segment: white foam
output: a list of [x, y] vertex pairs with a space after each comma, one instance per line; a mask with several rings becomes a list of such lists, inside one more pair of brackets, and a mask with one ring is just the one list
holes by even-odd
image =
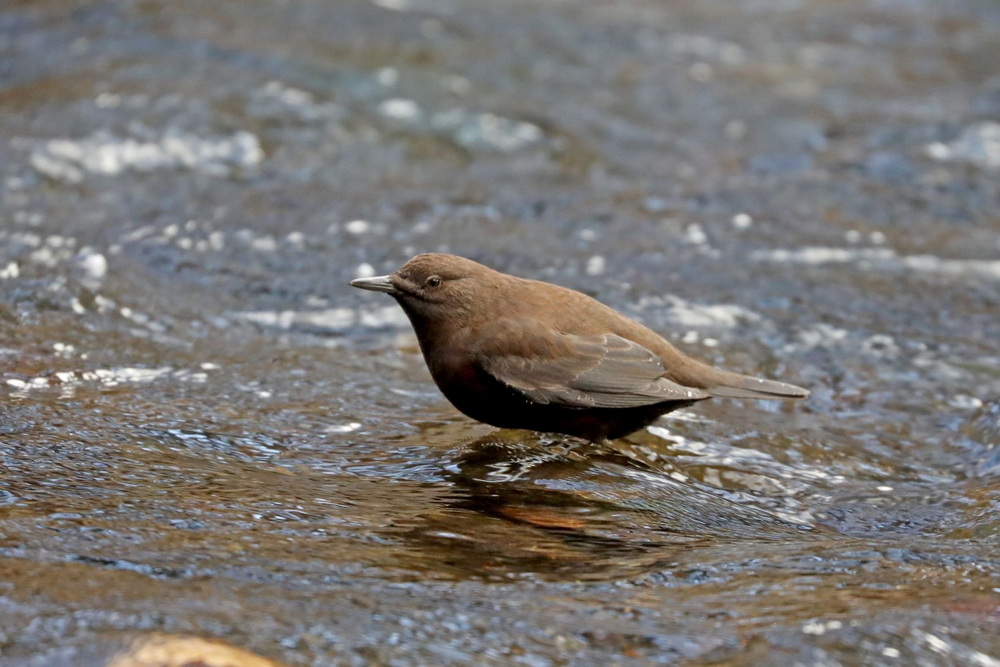
[[146, 172], [165, 169], [185, 168], [214, 176], [229, 176], [234, 169], [255, 166], [263, 160], [264, 154], [257, 136], [245, 131], [239, 131], [230, 136], [218, 137], [202, 137], [171, 128], [165, 131], [158, 140], [147, 141], [118, 137], [106, 132], [99, 132], [83, 139], [52, 139], [36, 145], [28, 159], [33, 167], [46, 176], [70, 183], [80, 182], [87, 173], [115, 176], [131, 171]]
[[408, 0], [369, 0], [375, 5], [387, 9], [395, 11], [405, 11], [409, 6]]
[[382, 115], [396, 120], [411, 121], [417, 119], [420, 115], [420, 107], [415, 101], [401, 98], [392, 98], [381, 102], [378, 106], [378, 110]]
[[[639, 304], [640, 309], [668, 307], [670, 320], [683, 328], [692, 329], [711, 327], [733, 328], [746, 321], [759, 321], [761, 316], [741, 306], [728, 304], [718, 304], [710, 305], [693, 303], [679, 297], [671, 295], [642, 298]], [[694, 340], [697, 340], [697, 334], [694, 334]]]
[[61, 371], [48, 375], [41, 375], [25, 379], [15, 378], [8, 378], [3, 381], [21, 396], [32, 390], [58, 386], [65, 396], [71, 394], [74, 388], [84, 383], [97, 383], [106, 387], [112, 387], [129, 384], [142, 384], [168, 378], [183, 382], [205, 383], [208, 374], [201, 372], [192, 372], [186, 369], [174, 369], [169, 367], [151, 368], [129, 367], [117, 367], [78, 371]]
[[739, 213], [734, 215], [731, 221], [733, 226], [737, 229], [746, 229], [752, 226], [753, 222], [753, 218], [747, 213]]
[[85, 371], [78, 376], [83, 380], [92, 381], [96, 380], [107, 386], [115, 386], [122, 383], [146, 383], [164, 377], [171, 373], [173, 369], [167, 367], [151, 368], [123, 367], [121, 368], [100, 369]]
[[[889, 270], [898, 270], [902, 269], [960, 277], [977, 277], [1000, 280], [1000, 260], [947, 259], [931, 255], [898, 255], [890, 248], [849, 248], [827, 247], [806, 247], [797, 249], [780, 249], [757, 251], [751, 254], [750, 258], [756, 261], [814, 265], [855, 263], [866, 268]], [[884, 236], [880, 241], [884, 243]]]
[[973, 276], [1000, 280], [1000, 260], [965, 260], [945, 259], [930, 255], [913, 255], [899, 258], [906, 268], [918, 271], [931, 272], [957, 276]]
[[836, 263], [847, 263], [865, 261], [885, 261], [896, 257], [894, 251], [887, 249], [865, 248], [811, 247], [805, 247], [797, 249], [778, 249], [752, 252], [750, 258], [759, 261], [770, 261], [778, 263], [791, 263], [817, 265]]
[[596, 255], [589, 258], [586, 264], [585, 271], [587, 275], [594, 276], [600, 275], [604, 273], [606, 265], [606, 262], [604, 256]]
[[[932, 651], [946, 657], [952, 658], [955, 664], [964, 664], [979, 667], [1000, 667], [1000, 660], [977, 650], [961, 645], [950, 644], [947, 640], [919, 629], [915, 629], [910, 632], [915, 637], [924, 641]], [[939, 631], [946, 631], [947, 628], [939, 626]]]
[[[142, 312], [136, 311], [126, 306], [119, 308], [119, 313], [124, 317], [154, 332], [161, 333], [166, 332], [167, 328], [164, 324], [156, 321], [150, 316]], [[108, 300], [108, 304], [102, 304], [98, 302], [99, 306], [99, 310], [103, 311], [107, 308], [116, 307], [113, 301]]]
[[252, 238], [249, 245], [255, 250], [261, 252], [274, 252], [278, 246], [277, 242], [273, 237], [268, 235], [269, 236], [260, 236]]
[[824, 622], [820, 621], [809, 622], [804, 624], [801, 629], [804, 634], [820, 636], [831, 630], [837, 630], [843, 628], [843, 623], [837, 619]]
[[939, 142], [931, 143], [925, 147], [925, 153], [933, 159], [940, 161], [955, 161], [971, 163], [990, 169], [1000, 169], [1000, 124], [988, 121], [971, 125], [965, 128], [955, 140], [947, 143]]
[[358, 422], [348, 422], [342, 424], [332, 425], [323, 430], [329, 433], [349, 433], [357, 430], [361, 428], [362, 424]]
[[804, 480], [823, 480], [829, 483], [840, 484], [846, 480], [842, 475], [833, 474], [819, 467], [813, 467], [802, 463], [788, 464], [781, 463], [770, 454], [750, 448], [733, 446], [721, 443], [692, 440], [658, 426], [648, 426], [646, 431], [667, 441], [672, 451], [682, 452], [698, 456], [700, 465], [730, 468], [734, 471], [739, 470], [748, 475], [763, 476], [767, 478], [773, 483], [787, 490]]
[[10, 261], [7, 265], [0, 270], [0, 279], [11, 279], [19, 277], [20, 273], [20, 269], [18, 263], [14, 261]]
[[489, 113], [477, 113], [458, 108], [435, 114], [431, 119], [431, 127], [449, 133], [457, 143], [471, 149], [488, 149], [503, 152], [513, 152], [540, 141], [545, 135], [540, 127], [532, 123], [512, 119]]
[[983, 403], [981, 399], [964, 394], [959, 394], [950, 398], [948, 402], [949, 405], [957, 409], [968, 410], [976, 409], [982, 407]]
[[684, 235], [685, 240], [693, 245], [702, 245], [708, 243], [708, 237], [701, 226], [695, 222], [686, 227]]
[[404, 326], [407, 322], [405, 315], [397, 306], [393, 305], [371, 310], [359, 310], [343, 307], [312, 311], [254, 311], [238, 313], [239, 317], [259, 325], [282, 329], [302, 329], [339, 332], [357, 326], [376, 328], [391, 326]]
[[883, 357], [894, 356], [899, 353], [899, 348], [893, 337], [883, 334], [875, 334], [862, 341], [861, 350], [870, 355]]
[[84, 247], [73, 259], [73, 263], [78, 279], [87, 287], [91, 289], [95, 289], [100, 286], [108, 271], [108, 261], [104, 255], [89, 247]]
[[263, 94], [283, 103], [290, 107], [311, 108], [314, 103], [314, 96], [309, 92], [287, 86], [278, 81], [270, 81], [260, 90]]
[[798, 332], [797, 337], [797, 341], [794, 345], [790, 346], [800, 350], [809, 350], [822, 347], [824, 348], [838, 345], [847, 340], [849, 335], [847, 330], [823, 323], [820, 323], [809, 329]]
[[370, 230], [371, 226], [368, 221], [358, 219], [347, 222], [344, 226], [346, 232], [357, 235], [363, 234]]

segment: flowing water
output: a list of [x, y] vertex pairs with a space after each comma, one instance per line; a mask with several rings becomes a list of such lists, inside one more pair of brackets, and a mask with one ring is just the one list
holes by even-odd
[[[408, 0], [285, 1], [8, 0], [0, 15], [0, 664], [101, 665], [134, 638], [160, 633], [216, 638], [291, 665], [635, 664], [1000, 665], [1000, 4], [992, 0], [763, 0], [701, 3]], [[716, 400], [682, 411], [608, 448], [556, 436], [498, 431], [463, 418], [437, 393], [403, 314], [389, 297], [348, 288], [350, 278], [386, 273], [421, 251], [453, 251], [505, 271], [581, 289], [661, 332], [689, 354], [734, 370], [786, 379], [814, 392], [800, 405]]]

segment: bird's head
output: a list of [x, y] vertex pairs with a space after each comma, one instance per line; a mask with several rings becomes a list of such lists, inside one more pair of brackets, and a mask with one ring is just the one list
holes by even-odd
[[415, 256], [390, 275], [355, 279], [350, 284], [357, 288], [388, 293], [396, 299], [410, 318], [430, 322], [467, 317], [474, 308], [480, 311], [489, 311], [490, 300], [495, 298], [496, 288], [503, 275], [478, 263], [455, 255], [429, 253]]

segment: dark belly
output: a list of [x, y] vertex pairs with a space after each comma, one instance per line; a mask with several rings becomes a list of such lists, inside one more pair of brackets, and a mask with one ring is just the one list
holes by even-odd
[[697, 401], [667, 401], [644, 406], [624, 408], [576, 408], [553, 404], [542, 404], [533, 401], [517, 391], [484, 374], [470, 371], [461, 383], [438, 383], [446, 397], [460, 411], [473, 419], [500, 428], [523, 429], [566, 434], [594, 441], [619, 438], [647, 426], [663, 414], [691, 405]]

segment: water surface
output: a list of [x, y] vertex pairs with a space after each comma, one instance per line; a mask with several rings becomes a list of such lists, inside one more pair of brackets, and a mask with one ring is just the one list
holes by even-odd
[[[1000, 664], [1000, 353], [1000, 82], [1000, 5], [984, 1], [924, 2], [575, 3], [410, 1], [180, 2], [10, 2], [0, 12], [0, 479], [0, 663], [15, 665], [100, 664], [137, 637], [165, 633], [217, 638], [288, 664]], [[654, 328], [692, 355], [732, 369], [787, 379], [814, 392], [800, 405], [715, 400], [678, 413], [608, 449], [566, 438], [495, 430], [463, 418], [436, 392], [402, 313], [389, 298], [348, 288], [350, 278], [386, 273], [422, 250], [458, 252], [505, 271], [581, 289]]]

